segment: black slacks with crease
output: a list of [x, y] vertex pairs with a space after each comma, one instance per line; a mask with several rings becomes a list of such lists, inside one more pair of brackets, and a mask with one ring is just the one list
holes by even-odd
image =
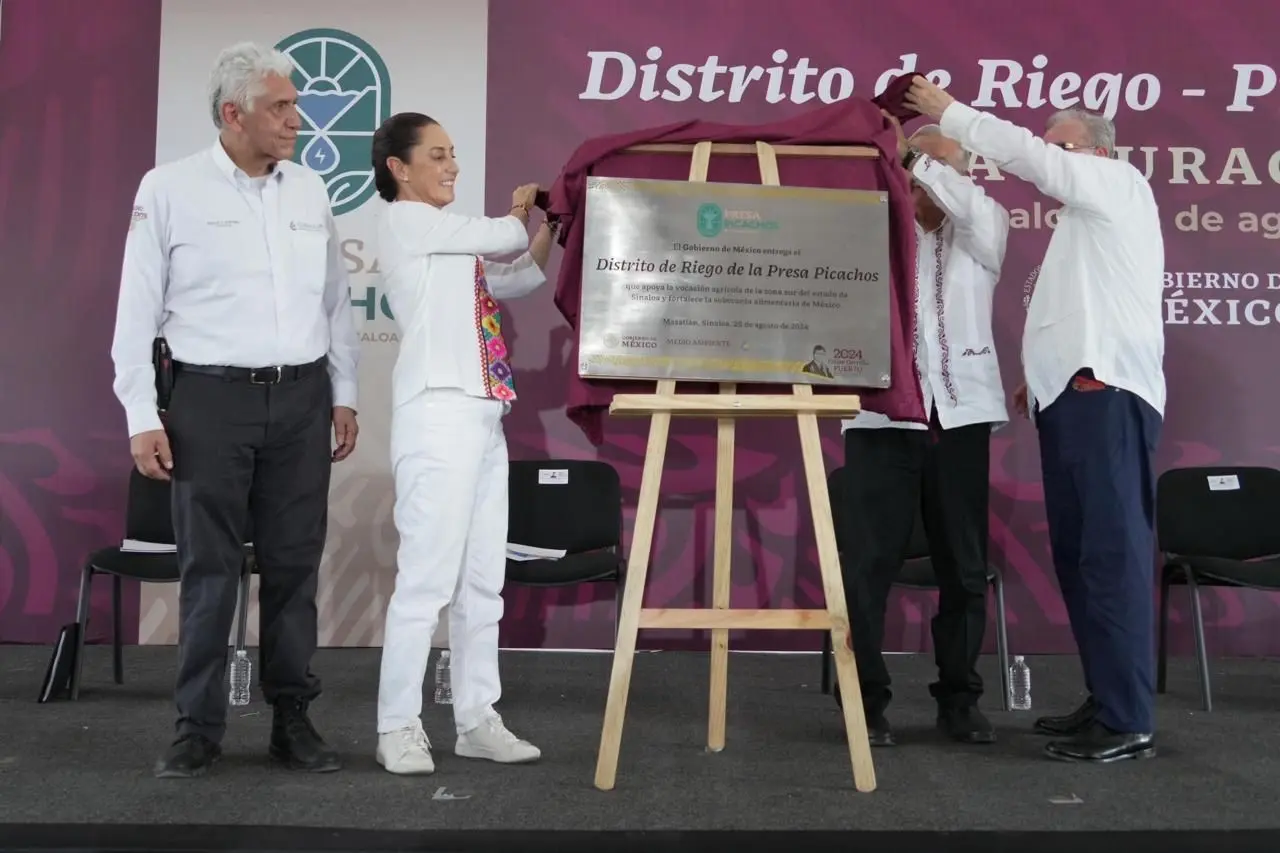
[[905, 559], [918, 511], [922, 514], [939, 590], [939, 606], [931, 626], [939, 679], [929, 687], [938, 704], [953, 707], [976, 704], [984, 684], [976, 669], [986, 627], [990, 424], [984, 423], [942, 430], [934, 413], [929, 430], [856, 428], [845, 431], [845, 548], [842, 565], [853, 643], [866, 713], [872, 717], [882, 714], [892, 698], [891, 681], [882, 653], [886, 609], [890, 591]]
[[177, 370], [166, 425], [174, 458], [172, 504], [180, 573], [180, 618], [179, 663], [175, 693], [178, 735], [199, 734], [219, 743], [226, 729], [227, 698], [226, 667], [246, 538], [251, 533], [259, 570], [260, 646], [255, 676], [268, 703], [289, 697], [307, 702], [320, 694], [320, 682], [309, 669], [317, 645], [316, 578], [325, 543], [331, 463], [331, 387], [322, 364], [295, 379], [274, 385], [259, 385]]

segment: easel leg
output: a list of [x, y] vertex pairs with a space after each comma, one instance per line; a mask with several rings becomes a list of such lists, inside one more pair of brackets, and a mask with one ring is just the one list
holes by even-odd
[[[717, 463], [715, 493], [713, 585], [713, 609], [725, 610], [730, 607], [734, 478], [735, 463], [736, 421], [731, 418], [717, 419]], [[725, 743], [727, 704], [727, 678], [729, 629], [712, 629], [710, 658], [711, 662], [707, 749], [714, 752], [723, 750]], [[736, 384], [724, 383], [719, 387], [722, 394], [736, 394]]]
[[[606, 710], [598, 756], [595, 784], [599, 790], [611, 790], [615, 785], [622, 732], [650, 559], [671, 417], [669, 411], [652, 415], [627, 571], [627, 581], [620, 614]], [[704, 183], [707, 179], [712, 145], [709, 140], [694, 144], [688, 181]], [[656, 383], [656, 394], [673, 395], [676, 388], [675, 380], [663, 380]]]
[[[831, 635], [838, 685], [844, 700], [842, 704], [848, 744], [856, 789], [861, 792], [875, 791], [876, 783], [865, 718], [860, 699], [861, 693], [856, 663], [852, 650], [850, 628], [829, 497], [817, 420], [813, 414], [798, 414], [797, 418], [800, 436], [803, 462], [808, 488], [826, 605], [831, 619]], [[798, 385], [793, 390], [797, 397], [812, 396], [811, 387]]]
[[[620, 614], [607, 702], [598, 756], [595, 784], [599, 790], [611, 790], [615, 785], [622, 733], [654, 534], [671, 417], [668, 412], [652, 415], [627, 571], [627, 577]], [[674, 394], [676, 382], [664, 380], [657, 383], [657, 394]]]
[[[861, 693], [855, 658], [852, 651], [849, 621], [817, 421], [816, 414], [798, 414], [797, 419], [826, 605], [831, 622], [831, 636], [838, 686], [843, 698], [842, 707], [856, 790], [863, 792], [875, 791], [876, 782], [865, 719], [860, 700]], [[770, 144], [757, 141], [756, 146], [762, 185], [780, 186], [780, 177], [775, 149]], [[807, 385], [793, 385], [793, 395], [799, 398], [812, 397], [812, 388]]]

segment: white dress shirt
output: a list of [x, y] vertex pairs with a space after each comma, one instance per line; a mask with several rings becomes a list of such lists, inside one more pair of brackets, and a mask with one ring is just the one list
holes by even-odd
[[130, 436], [162, 428], [157, 409], [152, 349], [156, 335], [165, 336], [175, 361], [192, 364], [254, 368], [308, 364], [328, 355], [334, 405], [356, 408], [359, 343], [351, 309], [348, 281], [323, 179], [309, 169], [285, 160], [264, 177], [252, 178], [237, 168], [218, 141], [209, 149], [148, 171], [139, 185], [126, 242], [112, 355], [116, 372], [114, 391], [125, 409]]
[[1090, 367], [1099, 382], [1135, 393], [1163, 416], [1167, 394], [1163, 369], [1164, 335], [1162, 312], [1164, 253], [1162, 231], [1157, 205], [1148, 182], [1136, 168], [1124, 161], [1070, 152], [1039, 139], [1027, 130], [957, 102], [948, 107], [941, 119], [942, 131], [996, 166], [1034, 184], [1041, 192], [1063, 203], [1028, 309], [1022, 353], [1030, 405], [1045, 409], [1054, 402], [1077, 371]]
[[[926, 416], [936, 407], [939, 423], [944, 430], [984, 422], [998, 428], [1009, 421], [992, 328], [993, 296], [1004, 258], [1009, 227], [1009, 213], [970, 179], [940, 161], [921, 154], [912, 166], [912, 174], [946, 216], [941, 227], [929, 233], [916, 223], [917, 251], [916, 339], [914, 343], [916, 375], [921, 385]], [[842, 430], [853, 428], [881, 428], [928, 429], [924, 424], [894, 421], [879, 413], [865, 412], [854, 419], [842, 421]]]
[[[514, 216], [498, 218], [472, 217], [452, 213], [421, 202], [396, 201], [383, 210], [378, 227], [378, 251], [387, 299], [402, 336], [392, 379], [393, 408], [401, 406], [428, 388], [460, 390], [472, 397], [488, 397], [481, 338], [476, 266], [480, 257], [491, 296], [497, 300], [526, 296], [545, 282], [545, 276], [526, 249], [530, 243], [526, 225]], [[483, 255], [509, 255], [524, 251], [512, 264], [483, 260]]]

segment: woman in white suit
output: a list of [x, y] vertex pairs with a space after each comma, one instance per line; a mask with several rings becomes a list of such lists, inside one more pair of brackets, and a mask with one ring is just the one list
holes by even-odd
[[[393, 373], [393, 408], [390, 444], [396, 495], [394, 517], [400, 540], [396, 585], [387, 611], [378, 701], [378, 762], [391, 773], [410, 775], [434, 773], [431, 745], [421, 725], [423, 686], [431, 643], [442, 609], [448, 607], [457, 756], [523, 764], [540, 758], [539, 749], [509, 732], [494, 707], [501, 693], [498, 663], [498, 626], [502, 615], [508, 500], [508, 455], [501, 421], [516, 396], [497, 300], [525, 295], [541, 285], [554, 233], [544, 221], [531, 243], [526, 229], [538, 186], [530, 184], [516, 189], [509, 214], [501, 218], [473, 217], [448, 212], [459, 170], [451, 140], [439, 122], [419, 113], [400, 113], [385, 121], [373, 138], [373, 165], [378, 193], [390, 203], [379, 224], [378, 249], [388, 301], [401, 331], [400, 351]], [[485, 258], [523, 253], [506, 265]]]

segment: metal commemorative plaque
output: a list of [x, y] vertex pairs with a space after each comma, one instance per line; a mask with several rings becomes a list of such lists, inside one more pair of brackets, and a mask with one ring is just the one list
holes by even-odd
[[826, 385], [884, 388], [890, 385], [889, 206], [885, 192], [594, 177], [588, 178], [579, 333], [579, 373], [580, 377]]

